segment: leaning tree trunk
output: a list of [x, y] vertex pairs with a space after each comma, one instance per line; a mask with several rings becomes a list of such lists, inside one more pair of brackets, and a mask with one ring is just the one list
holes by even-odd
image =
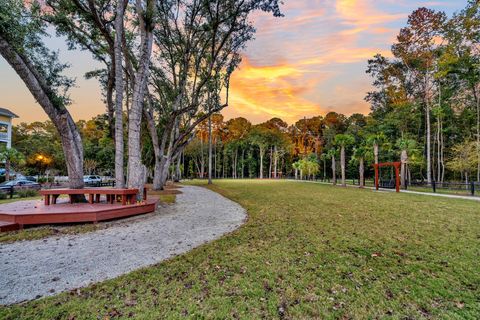
[[0, 35], [0, 53], [20, 77], [36, 100], [47, 114], [50, 119], [59, 133], [67, 167], [70, 188], [79, 189], [84, 188], [83, 175], [83, 149], [82, 140], [74, 121], [65, 106], [58, 104], [56, 96], [47, 85], [43, 76], [29, 60], [21, 54], [15, 51], [14, 47]]
[[162, 186], [161, 179], [161, 162], [162, 154], [159, 142], [159, 139], [152, 112], [152, 106], [149, 102], [150, 108], [148, 111], [145, 107], [143, 110], [143, 114], [146, 120], [147, 128], [149, 132], [152, 142], [154, 153], [154, 167], [153, 186], [153, 190], [161, 190]]
[[332, 155], [332, 184], [335, 185], [336, 185], [336, 164], [335, 157], [336, 156]]
[[400, 172], [401, 180], [401, 185], [403, 189], [405, 189], [407, 188], [406, 181], [406, 172], [408, 157], [407, 152], [406, 150], [402, 150], [401, 153], [401, 174]]
[[346, 187], [346, 183], [345, 178], [346, 180], [345, 171], [345, 148], [343, 145], [341, 148], [341, 170], [342, 186], [345, 187]]
[[359, 186], [360, 188], [364, 188], [364, 159], [362, 156], [359, 160]]

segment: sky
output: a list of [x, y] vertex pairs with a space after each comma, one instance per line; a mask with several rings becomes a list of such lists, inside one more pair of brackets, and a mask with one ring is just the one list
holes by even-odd
[[[240, 68], [234, 72], [231, 82], [229, 107], [223, 111], [225, 118], [244, 117], [256, 124], [277, 116], [291, 124], [301, 118], [322, 115], [332, 111], [349, 115], [353, 113], [369, 113], [369, 105], [363, 99], [371, 87], [371, 80], [365, 72], [368, 59], [379, 53], [390, 57], [390, 49], [400, 29], [406, 25], [408, 14], [422, 6], [446, 12], [449, 16], [465, 7], [468, 0], [443, 0], [429, 1], [407, 0], [285, 0], [282, 9], [284, 17], [277, 18], [265, 13], [256, 13], [251, 17], [257, 30], [255, 38], [243, 53]], [[76, 79], [76, 86], [69, 91], [73, 102], [69, 109], [75, 120], [88, 119], [105, 111], [105, 107], [97, 80], [83, 78], [86, 72], [101, 66], [92, 60], [88, 52], [68, 51], [63, 40], [53, 36], [45, 41], [51, 49], [59, 50], [61, 60], [70, 63], [71, 67], [66, 73]], [[8, 108], [19, 116], [15, 123], [47, 120], [47, 116], [33, 98], [23, 83], [4, 59], [0, 57], [0, 107]]]

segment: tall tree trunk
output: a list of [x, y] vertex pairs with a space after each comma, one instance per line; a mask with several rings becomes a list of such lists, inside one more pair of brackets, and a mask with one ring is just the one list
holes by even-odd
[[402, 150], [401, 153], [401, 174], [400, 172], [401, 178], [401, 185], [403, 189], [406, 189], [406, 172], [408, 157], [407, 152], [406, 150]]
[[[129, 112], [128, 141], [128, 184], [129, 188], [137, 188], [139, 191], [137, 195], [137, 200], [143, 199], [143, 190], [145, 182], [145, 177], [146, 169], [141, 160], [141, 130], [142, 110], [144, 106], [145, 94], [146, 89], [152, 50], [153, 40], [153, 27], [150, 25], [151, 21], [144, 21], [144, 11], [141, 0], [137, 0], [136, 3], [137, 14], [139, 18], [139, 28], [141, 33], [140, 54], [140, 58], [138, 62], [138, 68], [135, 77], [135, 81], [133, 89], [132, 101], [132, 105]], [[153, 0], [147, 0], [146, 10], [150, 12], [154, 10], [155, 5]]]
[[115, 130], [115, 180], [117, 188], [124, 188], [125, 184], [124, 177], [124, 141], [123, 118], [123, 96], [124, 90], [123, 75], [122, 40], [124, 28], [123, 22], [124, 18], [125, 4], [123, 0], [119, 0], [117, 4], [115, 22], [114, 58], [115, 70]]
[[212, 129], [211, 114], [208, 119], [208, 164], [208, 184], [212, 184], [212, 139]]
[[426, 107], [425, 105], [426, 111], [425, 109], [426, 115], [426, 135], [427, 167], [427, 183], [431, 184], [432, 180], [432, 172], [431, 163], [432, 165], [431, 156], [431, 129], [430, 110], [430, 106], [428, 97], [426, 97], [425, 101]]
[[476, 111], [477, 115], [476, 120], [476, 127], [477, 135], [476, 139], [477, 145], [476, 144], [477, 154], [477, 182], [480, 182], [480, 98], [476, 93]]
[[346, 187], [346, 181], [345, 164], [345, 148], [343, 145], [341, 148], [341, 156], [340, 154], [341, 160], [341, 170], [342, 186]]
[[441, 180], [441, 144], [440, 140], [441, 124], [441, 119], [439, 116], [439, 118], [437, 121], [437, 182], [440, 182]]
[[326, 181], [326, 169], [327, 171], [326, 163], [326, 159], [323, 160], [324, 166], [324, 172], [323, 173], [324, 177], [324, 181]]
[[213, 166], [214, 168], [213, 173], [214, 171], [214, 178], [217, 179], [218, 177], [217, 159], [217, 139], [215, 138], [213, 142], [213, 147], [214, 157], [213, 155], [214, 162]]
[[270, 180], [272, 176], [272, 165], [273, 151], [272, 147], [270, 147], [270, 151], [269, 164], [269, 169], [268, 176]]
[[226, 159], [226, 154], [225, 147], [223, 151], [222, 167], [222, 178], [225, 179], [225, 175]]
[[112, 66], [108, 68], [108, 76], [106, 92], [106, 103], [107, 107], [108, 125], [108, 136], [115, 140], [115, 121], [114, 117], [115, 111], [115, 105], [113, 99], [113, 93], [115, 86], [115, 71], [111, 69], [115, 67], [115, 61], [113, 61]]
[[332, 155], [332, 184], [335, 185], [336, 185], [336, 162], [335, 157], [336, 156]]
[[276, 179], [277, 177], [277, 172], [278, 156], [278, 152], [276, 144], [274, 147], [274, 177], [272, 178]]
[[245, 148], [242, 149], [241, 167], [241, 179], [244, 179], [245, 163]]
[[181, 154], [180, 154], [177, 160], [176, 165], [175, 182], [179, 182], [182, 178], [182, 174], [180, 166], [181, 162]]
[[441, 164], [442, 168], [441, 173], [441, 181], [443, 184], [445, 175], [445, 171], [444, 150], [444, 143], [443, 126], [443, 122], [441, 125]]
[[10, 165], [11, 163], [9, 159], [6, 159], [5, 166], [5, 181], [10, 181], [10, 173], [11, 165]]
[[45, 111], [59, 133], [67, 167], [70, 188], [79, 189], [84, 188], [83, 173], [83, 147], [80, 134], [68, 110], [62, 105], [58, 105], [57, 99], [53, 97], [50, 88], [46, 85], [46, 81], [43, 77], [29, 60], [21, 54], [15, 51], [14, 47], [12, 46], [0, 35], [0, 53], [20, 77], [32, 94], [35, 99]]
[[360, 188], [364, 188], [364, 159], [362, 156], [359, 160], [359, 186]]
[[159, 143], [159, 139], [152, 112], [152, 106], [149, 102], [149, 109], [144, 108], [143, 113], [146, 120], [147, 127], [151, 138], [154, 151], [154, 167], [153, 186], [153, 190], [161, 190], [163, 186], [162, 183], [162, 161], [161, 163], [162, 156], [162, 152]]
[[374, 160], [375, 164], [378, 164], [379, 162], [378, 156], [379, 152], [379, 147], [377, 143], [375, 143], [373, 147], [374, 147]]
[[200, 139], [200, 151], [201, 149], [200, 156], [200, 161], [201, 167], [200, 175], [202, 179], [205, 177], [205, 167], [204, 162], [205, 164], [204, 155], [204, 151], [203, 134], [202, 137]]
[[262, 179], [263, 179], [263, 164], [264, 150], [261, 146], [260, 149], [259, 155], [260, 159], [259, 178]]

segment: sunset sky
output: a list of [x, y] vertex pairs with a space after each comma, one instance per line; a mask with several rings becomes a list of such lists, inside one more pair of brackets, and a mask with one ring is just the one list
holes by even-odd
[[[232, 81], [230, 107], [223, 112], [226, 118], [242, 116], [256, 123], [278, 116], [290, 123], [305, 116], [323, 115], [330, 110], [346, 114], [369, 112], [369, 106], [363, 99], [370, 86], [371, 81], [365, 73], [367, 59], [378, 53], [389, 55], [389, 50], [400, 28], [405, 25], [408, 14], [420, 6], [441, 10], [450, 15], [466, 6], [467, 0], [440, 0], [434, 1], [392, 0], [284, 0], [283, 12], [285, 17], [276, 19], [264, 13], [253, 16], [257, 30], [256, 39], [249, 43], [239, 70], [235, 71]], [[71, 90], [71, 97], [74, 102], [69, 108], [75, 120], [87, 119], [105, 111], [97, 80], [84, 80], [84, 73], [95, 68], [96, 64], [87, 52], [68, 51], [62, 40], [54, 37], [46, 41], [52, 49], [58, 49], [62, 60], [72, 64], [68, 74], [77, 78], [76, 87]], [[20, 116], [15, 123], [47, 120], [47, 116], [33, 98], [19, 78], [4, 60], [0, 57], [0, 107], [8, 108]]]

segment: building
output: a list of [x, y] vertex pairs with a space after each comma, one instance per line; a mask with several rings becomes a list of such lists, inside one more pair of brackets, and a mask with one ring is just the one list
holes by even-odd
[[11, 147], [12, 134], [12, 122], [13, 118], [18, 118], [18, 116], [12, 112], [7, 109], [3, 108], [0, 108], [0, 148], [2, 145], [6, 145], [7, 149]]

